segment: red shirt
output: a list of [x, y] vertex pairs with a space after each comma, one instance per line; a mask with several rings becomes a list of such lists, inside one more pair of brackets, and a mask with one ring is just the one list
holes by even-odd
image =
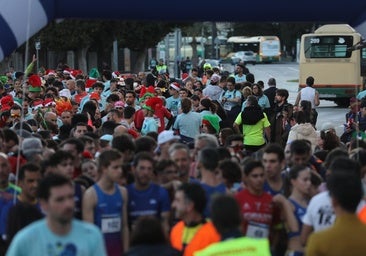
[[277, 214], [279, 213], [274, 206], [274, 204], [272, 201], [272, 195], [266, 192], [259, 196], [251, 194], [248, 189], [244, 189], [236, 194], [236, 199], [239, 205], [243, 218], [242, 230], [243, 234], [249, 237], [269, 237], [270, 230], [274, 223], [277, 218]]
[[135, 116], [134, 120], [135, 128], [139, 131], [141, 131], [143, 123], [145, 117], [142, 109], [140, 109], [135, 112]]
[[164, 106], [161, 108], [156, 109], [154, 115], [159, 118], [160, 122], [160, 126], [158, 128], [158, 133], [163, 132], [161, 131], [165, 130], [165, 116], [168, 120], [169, 119], [173, 116], [172, 115]]
[[81, 100], [86, 96], [88, 95], [88, 93], [84, 91], [84, 92], [80, 94], [76, 94], [74, 97], [74, 101], [79, 104], [80, 104]]

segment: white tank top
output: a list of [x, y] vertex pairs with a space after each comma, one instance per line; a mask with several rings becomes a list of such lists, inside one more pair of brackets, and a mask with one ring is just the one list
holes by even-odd
[[315, 89], [311, 87], [307, 86], [301, 90], [300, 99], [300, 103], [302, 100], [306, 100], [311, 102], [312, 109], [313, 108], [315, 108]]

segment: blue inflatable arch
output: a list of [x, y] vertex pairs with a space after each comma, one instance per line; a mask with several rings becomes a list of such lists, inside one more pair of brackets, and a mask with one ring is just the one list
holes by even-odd
[[361, 34], [366, 35], [366, 1], [358, 0], [341, 1], [337, 0], [303, 0], [299, 1], [287, 0], [243, 0], [209, 1], [203, 0], [199, 1], [195, 0], [174, 1], [160, 0], [137, 0], [131, 1], [125, 0], [0, 0], [0, 61], [10, 54], [32, 36], [54, 19], [76, 18], [87, 19], [106, 19], [176, 21], [212, 21], [253, 22], [310, 22], [347, 23], [356, 28]]

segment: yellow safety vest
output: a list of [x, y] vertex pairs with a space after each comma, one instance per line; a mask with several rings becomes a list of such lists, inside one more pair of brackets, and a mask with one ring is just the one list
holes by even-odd
[[271, 256], [269, 243], [268, 239], [263, 239], [243, 237], [228, 240], [213, 244], [202, 250], [194, 253], [194, 256], [239, 256], [243, 255], [248, 256]]

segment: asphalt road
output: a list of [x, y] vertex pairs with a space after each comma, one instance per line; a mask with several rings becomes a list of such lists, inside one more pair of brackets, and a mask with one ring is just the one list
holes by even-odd
[[[269, 78], [274, 77], [277, 83], [277, 88], [286, 88], [289, 92], [289, 97], [288, 101], [293, 104], [296, 98], [298, 90], [298, 79], [299, 67], [297, 63], [282, 63], [278, 64], [268, 64], [246, 65], [252, 74], [253, 73], [256, 81], [260, 80], [264, 81], [267, 89], [267, 82]], [[330, 101], [321, 100], [319, 106], [317, 110], [319, 114], [318, 118], [317, 127], [319, 130], [324, 122], [329, 122], [333, 123], [339, 136], [343, 133], [343, 125], [345, 122], [345, 115], [349, 109], [345, 108], [340, 108], [334, 103]]]

